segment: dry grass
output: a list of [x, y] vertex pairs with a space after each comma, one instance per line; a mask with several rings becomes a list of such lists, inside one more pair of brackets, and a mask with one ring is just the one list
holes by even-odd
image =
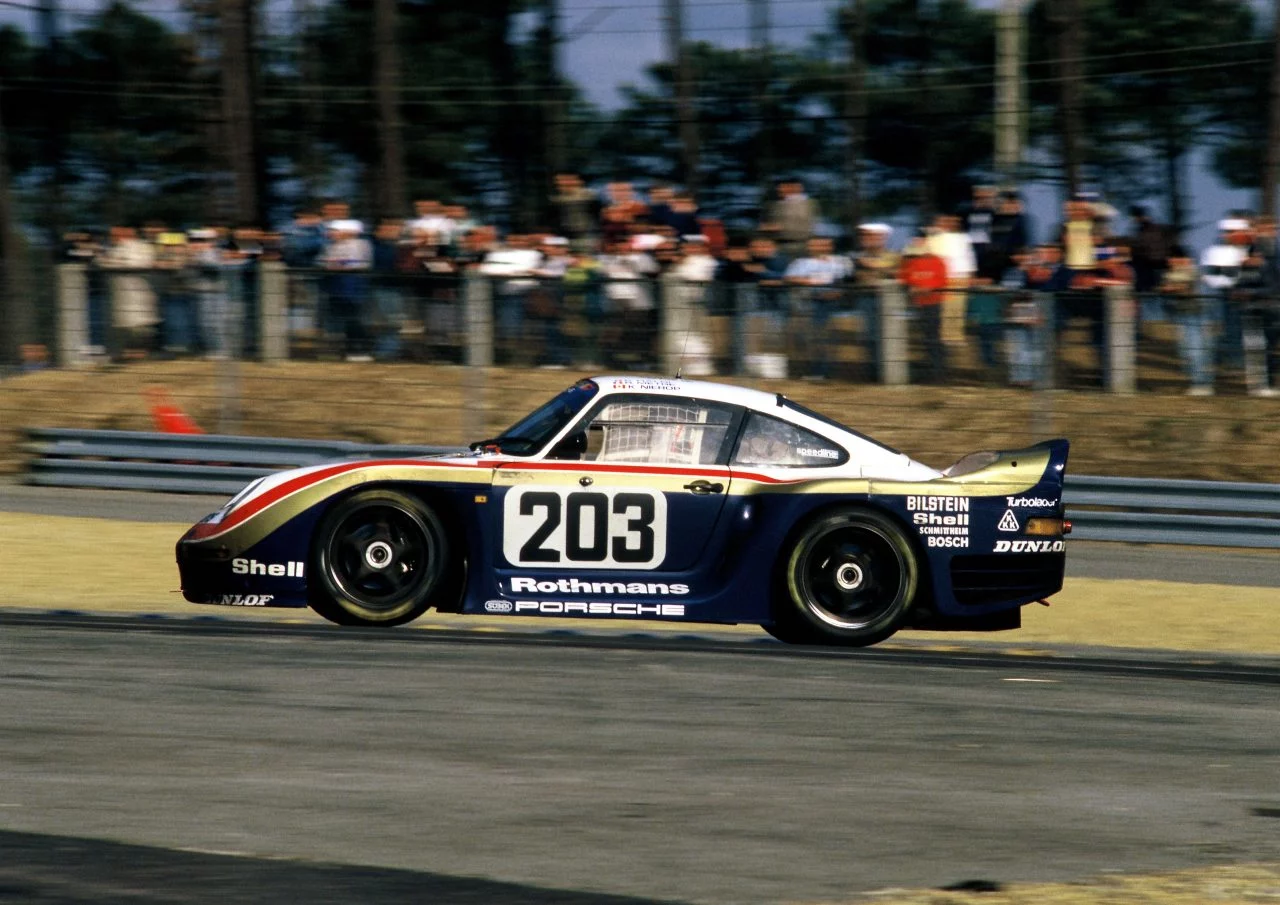
[[[268, 365], [189, 361], [144, 363], [100, 370], [40, 372], [0, 382], [0, 473], [23, 468], [22, 429], [36, 426], [152, 430], [146, 390], [162, 387], [206, 430], [259, 435], [452, 445], [494, 433], [577, 377], [566, 371], [500, 369], [474, 370], [456, 366], [351, 364], [335, 362], [292, 362]], [[1073, 441], [1071, 469], [1079, 473], [1274, 481], [1274, 450], [1280, 446], [1280, 400], [1258, 400], [1236, 394], [1200, 400], [1156, 392], [1121, 398], [1097, 392], [1033, 393], [1011, 389], [976, 387], [942, 388], [752, 380], [751, 385], [782, 392], [933, 465], [942, 467], [974, 449], [1012, 447], [1052, 436], [1066, 436]], [[221, 400], [230, 393], [238, 400], [238, 412], [229, 412]]]
[[[1050, 884], [1021, 884], [990, 892], [972, 892], [925, 890], [887, 890], [877, 894], [844, 900], [839, 905], [1006, 905], [1259, 905], [1280, 900], [1280, 864], [1243, 864], [1143, 875], [1116, 875], [1081, 882]], [[838, 905], [835, 900], [804, 905]]]

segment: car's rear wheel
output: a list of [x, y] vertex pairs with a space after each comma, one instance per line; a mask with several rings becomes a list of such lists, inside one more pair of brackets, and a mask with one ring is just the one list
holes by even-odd
[[794, 643], [811, 643], [862, 646], [878, 643], [891, 636], [904, 624], [916, 592], [920, 572], [912, 545], [896, 522], [873, 511], [850, 508], [822, 515], [805, 526], [785, 553], [775, 606], [775, 637]]
[[449, 564], [449, 544], [441, 521], [428, 505], [408, 495], [387, 489], [360, 492], [341, 501], [324, 517], [315, 536], [313, 553], [314, 573], [319, 578], [311, 596], [312, 607], [325, 618], [343, 625], [398, 625], [415, 619], [429, 608], [445, 580]]

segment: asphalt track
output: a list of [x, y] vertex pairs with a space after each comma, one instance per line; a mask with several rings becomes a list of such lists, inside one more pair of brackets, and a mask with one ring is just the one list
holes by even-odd
[[[1144, 579], [1180, 581], [1186, 583], [1280, 588], [1280, 554], [1275, 551], [1250, 551], [1072, 541], [1067, 562], [1067, 576], [1106, 579]], [[0, 482], [0, 511], [155, 522], [192, 523], [225, 503], [227, 497], [34, 487], [11, 482]]]
[[766, 641], [427, 632], [366, 633], [333, 627], [0, 613], [0, 901], [181, 903], [244, 902], [647, 902], [750, 903], [844, 901], [886, 887], [1051, 879], [1279, 858], [1280, 667], [1274, 659], [1212, 663], [1178, 658], [1018, 657], [905, 650], [794, 649]]

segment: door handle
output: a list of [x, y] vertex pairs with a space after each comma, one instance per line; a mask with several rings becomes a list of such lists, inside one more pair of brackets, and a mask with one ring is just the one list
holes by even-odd
[[699, 479], [683, 486], [687, 490], [699, 495], [723, 493], [724, 485], [720, 483], [712, 483], [704, 479]]

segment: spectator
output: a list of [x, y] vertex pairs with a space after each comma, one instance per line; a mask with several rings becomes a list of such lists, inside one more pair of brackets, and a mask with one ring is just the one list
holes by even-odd
[[565, 314], [563, 302], [563, 281], [569, 265], [568, 240], [560, 236], [542, 237], [540, 244], [542, 259], [532, 273], [539, 279], [527, 296], [526, 313], [534, 331], [533, 340], [538, 347], [535, 360], [540, 366], [561, 368], [567, 366], [571, 360], [562, 329]]
[[858, 241], [859, 247], [854, 258], [856, 282], [859, 286], [869, 288], [878, 288], [887, 281], [897, 280], [900, 258], [888, 245], [894, 229], [887, 224], [875, 222], [862, 223], [858, 229]]
[[398, 268], [405, 278], [402, 298], [412, 299], [412, 319], [422, 338], [422, 351], [429, 359], [454, 354], [460, 345], [463, 322], [456, 275], [461, 268], [479, 266], [490, 249], [491, 232], [487, 229], [472, 229], [463, 239], [462, 248], [456, 256], [447, 255], [436, 234], [428, 228], [409, 225], [409, 240], [399, 245]]
[[1000, 287], [1005, 294], [1003, 317], [1005, 326], [1004, 335], [1009, 362], [1009, 381], [1012, 386], [1026, 388], [1033, 386], [1037, 371], [1043, 367], [1043, 351], [1037, 342], [1036, 332], [1042, 325], [1042, 313], [1031, 291], [1041, 287], [1032, 270], [1037, 258], [1025, 249], [1018, 249], [1012, 254], [1010, 266], [1002, 277]]
[[731, 244], [719, 260], [714, 279], [709, 309], [712, 316], [730, 319], [727, 349], [715, 348], [714, 355], [728, 357], [717, 362], [717, 370], [722, 373], [743, 373], [746, 350], [745, 342], [748, 319], [759, 307], [759, 297], [757, 293], [758, 273], [752, 266], [751, 253], [744, 244]]
[[943, 384], [947, 375], [947, 349], [942, 336], [942, 306], [949, 279], [946, 261], [932, 251], [924, 237], [915, 237], [904, 248], [899, 280], [907, 287], [908, 297], [920, 326], [929, 367], [927, 381], [936, 384]]
[[296, 212], [291, 224], [285, 231], [283, 241], [283, 260], [288, 267], [305, 269], [314, 268], [318, 259], [324, 250], [326, 242], [325, 228], [319, 214], [309, 209], [303, 209]]
[[601, 331], [605, 313], [602, 286], [603, 277], [600, 262], [594, 254], [590, 240], [578, 240], [577, 246], [572, 246], [563, 278], [565, 319], [564, 330], [570, 350], [570, 357], [573, 363], [585, 367], [597, 368], [604, 359], [601, 353]]
[[1167, 266], [1171, 241], [1170, 229], [1154, 222], [1145, 206], [1135, 204], [1130, 210], [1134, 228], [1131, 241], [1134, 288], [1140, 300], [1140, 319], [1145, 323], [1164, 319], [1163, 305], [1157, 292]]
[[1059, 243], [1064, 250], [1064, 263], [1068, 269], [1078, 272], [1092, 272], [1096, 266], [1093, 208], [1088, 201], [1078, 198], [1073, 198], [1064, 204], [1064, 222], [1060, 230]]
[[191, 269], [193, 291], [196, 301], [196, 317], [200, 340], [207, 358], [216, 360], [228, 358], [232, 351], [226, 289], [223, 277], [223, 254], [217, 243], [218, 231], [210, 226], [191, 230], [188, 234], [188, 265]]
[[443, 204], [437, 199], [421, 199], [414, 202], [415, 219], [410, 222], [409, 227], [414, 230], [425, 230], [434, 234], [441, 245], [448, 246], [453, 244], [456, 223]]
[[675, 190], [670, 186], [663, 184], [656, 184], [648, 191], [649, 201], [646, 219], [650, 225], [671, 227], [673, 231], [678, 233], [673, 216], [673, 201], [675, 197]]
[[[1221, 365], [1239, 362], [1242, 339], [1240, 303], [1243, 299], [1235, 293], [1252, 238], [1250, 224], [1243, 216], [1233, 215], [1219, 222], [1219, 238], [1217, 243], [1203, 251], [1200, 262], [1200, 281], [1208, 302], [1205, 314], [1210, 328], [1216, 327], [1218, 336], [1216, 344], [1209, 340], [1211, 349], [1217, 347], [1212, 357]], [[1196, 395], [1211, 395], [1213, 391], [1213, 375], [1211, 371], [1206, 383], [1193, 386], [1191, 392]]]
[[443, 207], [443, 215], [448, 224], [449, 234], [445, 237], [445, 242], [451, 253], [456, 253], [467, 233], [478, 225], [476, 221], [465, 206], [458, 204], [450, 204]]
[[810, 376], [819, 379], [830, 377], [831, 363], [831, 332], [829, 328], [830, 319], [844, 301], [846, 283], [852, 275], [853, 265], [847, 257], [835, 254], [833, 241], [829, 238], [816, 236], [808, 239], [806, 255], [793, 260], [783, 276], [788, 284], [800, 290], [792, 294], [798, 311], [806, 323], [800, 330], [809, 358]]
[[992, 281], [1000, 280], [1005, 263], [994, 244], [994, 230], [996, 214], [996, 191], [992, 186], [980, 185], [973, 188], [971, 203], [963, 218], [963, 230], [968, 235], [977, 265], [975, 276]]
[[1177, 326], [1180, 351], [1189, 384], [1188, 395], [1213, 395], [1212, 336], [1215, 320], [1213, 313], [1216, 303], [1203, 293], [1200, 283], [1200, 277], [1193, 259], [1183, 247], [1176, 245], [1171, 248], [1159, 290], [1168, 301], [1170, 311]]
[[880, 295], [886, 283], [897, 279], [901, 262], [899, 256], [889, 248], [889, 240], [893, 232], [891, 227], [883, 223], [874, 222], [861, 224], [858, 231], [859, 249], [855, 256], [854, 276], [856, 287], [853, 307], [861, 316], [863, 333], [872, 380], [879, 373], [880, 341], [881, 326], [879, 321]]
[[802, 182], [795, 179], [781, 181], [777, 186], [777, 199], [769, 206], [767, 219], [776, 226], [779, 252], [790, 262], [804, 254], [809, 240], [813, 235], [818, 219], [816, 203], [805, 193]]
[[1255, 302], [1258, 324], [1261, 330], [1263, 367], [1268, 391], [1258, 395], [1272, 395], [1280, 389], [1280, 251], [1277, 240], [1277, 222], [1272, 216], [1260, 216], [1255, 225], [1255, 253], [1262, 259], [1262, 286]]
[[316, 273], [317, 262], [326, 247], [327, 237], [323, 221], [319, 213], [309, 209], [297, 210], [291, 225], [286, 228], [282, 243], [283, 262], [292, 270], [289, 283], [290, 295], [289, 301], [290, 333], [309, 336], [324, 332], [320, 282]]
[[684, 193], [673, 196], [667, 224], [676, 236], [685, 237], [693, 235], [701, 235], [698, 206], [692, 196]]
[[626, 242], [635, 230], [635, 226], [645, 221], [648, 212], [645, 204], [636, 195], [630, 182], [615, 181], [608, 184], [606, 188], [606, 204], [601, 215], [601, 228], [607, 247], [621, 241]]
[[633, 250], [624, 238], [606, 246], [600, 262], [607, 281], [605, 288], [607, 311], [610, 316], [616, 352], [613, 363], [645, 370], [652, 366], [657, 317], [650, 280], [657, 275], [660, 268], [655, 258], [645, 251]]
[[237, 333], [235, 341], [240, 354], [256, 355], [258, 334], [256, 327], [259, 319], [259, 265], [265, 252], [262, 230], [252, 226], [243, 226], [233, 230], [224, 260], [224, 277], [228, 282], [228, 297], [236, 316]]
[[477, 225], [466, 232], [453, 256], [453, 261], [459, 271], [479, 268], [487, 257], [499, 247], [497, 232], [493, 226], [485, 225]]
[[186, 355], [195, 349], [195, 306], [191, 272], [188, 260], [187, 238], [184, 233], [166, 232], [158, 234], [155, 246], [153, 285], [160, 307], [162, 327], [162, 350], [167, 355]]
[[670, 284], [676, 298], [665, 298], [668, 318], [674, 315], [684, 320], [683, 328], [668, 332], [668, 339], [680, 347], [666, 350], [680, 365], [683, 372], [696, 376], [705, 376], [716, 371], [714, 362], [724, 360], [729, 353], [731, 321], [713, 306], [711, 285], [720, 264], [710, 253], [705, 238], [697, 233], [683, 236], [677, 247], [677, 258], [670, 270], [674, 285]]
[[947, 268], [947, 292], [943, 298], [941, 313], [941, 336], [944, 343], [957, 351], [965, 346], [965, 325], [966, 293], [977, 268], [977, 261], [969, 235], [961, 230], [961, 219], [957, 216], [944, 214], [935, 218], [932, 232], [928, 239], [929, 253], [943, 259]]
[[542, 262], [542, 255], [536, 246], [534, 237], [520, 234], [509, 234], [504, 243], [489, 251], [478, 269], [486, 276], [500, 278], [494, 283], [495, 311], [498, 350], [505, 361], [524, 359], [524, 335], [527, 297], [538, 285], [533, 275]]
[[1014, 265], [1013, 255], [1032, 247], [1031, 226], [1020, 195], [1015, 189], [1001, 191], [993, 219], [989, 253], [992, 257], [991, 264], [992, 269], [999, 272], [1001, 278]]
[[1276, 394], [1270, 385], [1267, 363], [1268, 341], [1265, 330], [1265, 315], [1269, 310], [1270, 285], [1269, 263], [1266, 256], [1267, 239], [1274, 239], [1274, 226], [1267, 220], [1261, 224], [1269, 235], [1261, 235], [1256, 225], [1252, 225], [1248, 235], [1250, 243], [1241, 264], [1240, 275], [1230, 294], [1232, 306], [1238, 309], [1241, 323], [1240, 335], [1246, 390], [1252, 396], [1270, 397]]
[[400, 357], [404, 312], [403, 286], [400, 277], [401, 240], [405, 230], [401, 220], [390, 218], [381, 221], [375, 231], [372, 248], [373, 304], [373, 357], [380, 361], [394, 361]]
[[104, 250], [97, 235], [92, 230], [77, 230], [64, 233], [64, 257], [66, 262], [85, 265], [84, 273], [86, 282], [87, 301], [87, 347], [82, 351], [89, 355], [101, 355], [106, 352], [108, 329], [107, 323], [108, 311], [108, 281], [102, 269], [93, 265], [100, 262]]
[[372, 345], [366, 324], [368, 320], [369, 276], [373, 261], [372, 243], [362, 237], [363, 225], [358, 220], [346, 219], [329, 223], [333, 239], [321, 259], [321, 265], [330, 275], [331, 300], [336, 320], [342, 327], [344, 358], [351, 363], [372, 361]]
[[989, 373], [994, 371], [1000, 364], [999, 341], [1004, 331], [1003, 318], [1004, 296], [1000, 288], [987, 277], [978, 276], [974, 278], [967, 296], [967, 323], [972, 325], [978, 341], [979, 362], [983, 369]]
[[160, 321], [155, 295], [150, 285], [148, 272], [154, 263], [154, 247], [139, 238], [136, 229], [126, 226], [115, 226], [110, 229], [110, 242], [100, 262], [105, 269], [113, 272], [110, 279], [111, 319], [114, 340], [111, 344], [113, 355], [123, 359], [144, 359], [156, 346], [157, 327]]

